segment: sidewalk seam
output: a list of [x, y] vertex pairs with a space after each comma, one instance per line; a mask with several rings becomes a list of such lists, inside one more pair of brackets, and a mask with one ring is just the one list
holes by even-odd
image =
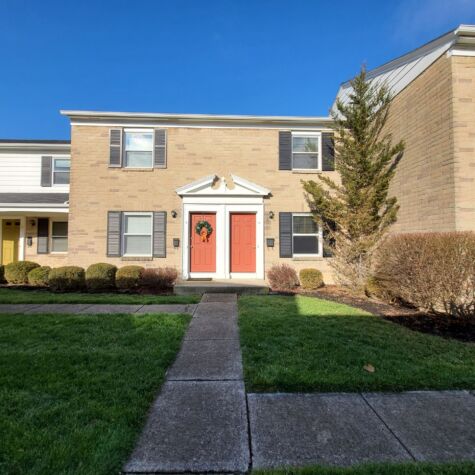
[[371, 410], [376, 416], [383, 424], [388, 430], [391, 434], [399, 443], [408, 454], [413, 460], [414, 461], [418, 461], [417, 459], [402, 440], [400, 439], [386, 422], [379, 414], [365, 397], [363, 393], [360, 393], [360, 395], [363, 400]]

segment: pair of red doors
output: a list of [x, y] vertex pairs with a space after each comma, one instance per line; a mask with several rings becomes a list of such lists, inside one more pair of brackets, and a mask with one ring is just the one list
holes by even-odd
[[[216, 240], [222, 230], [216, 228], [216, 214], [212, 213], [191, 213], [190, 240], [190, 271], [198, 273], [211, 273], [216, 272]], [[256, 270], [256, 215], [247, 213], [232, 213], [230, 216], [230, 271], [233, 273], [254, 273]], [[205, 221], [209, 223], [212, 229], [212, 233], [204, 237], [197, 233], [196, 226], [201, 221]]]

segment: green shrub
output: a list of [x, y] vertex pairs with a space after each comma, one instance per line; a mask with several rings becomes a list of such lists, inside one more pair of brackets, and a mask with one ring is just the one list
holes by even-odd
[[389, 237], [378, 250], [373, 271], [384, 296], [389, 300], [399, 300], [425, 311], [439, 312], [456, 317], [475, 317], [475, 232], [439, 232], [428, 233], [401, 234]]
[[5, 265], [4, 276], [7, 282], [11, 284], [28, 284], [28, 273], [35, 268], [39, 267], [39, 264], [29, 261], [19, 261]]
[[118, 269], [115, 277], [116, 287], [121, 290], [135, 291], [138, 289], [140, 282], [141, 274], [144, 269], [142, 266], [134, 265], [128, 265], [130, 266], [125, 266]]
[[44, 287], [49, 285], [49, 275], [52, 267], [46, 266], [40, 266], [42, 267], [37, 267], [31, 270], [28, 274], [28, 281], [30, 285], [36, 286], [40, 286]]
[[303, 289], [308, 290], [315, 290], [323, 286], [324, 286], [323, 276], [320, 270], [311, 268], [303, 269], [299, 272], [300, 283]]
[[110, 290], [115, 288], [115, 280], [117, 269], [117, 267], [111, 264], [105, 263], [97, 263], [89, 266], [86, 271], [85, 276], [86, 286], [89, 291], [93, 292]]
[[277, 290], [290, 291], [296, 288], [299, 284], [299, 282], [296, 271], [293, 268], [286, 264], [272, 266], [267, 273], [267, 275], [270, 285], [273, 290]]
[[65, 266], [52, 269], [49, 275], [49, 285], [51, 289], [56, 292], [64, 292], [82, 290], [85, 286], [85, 272], [83, 268], [75, 266]]
[[0, 265], [0, 284], [3, 284], [5, 282], [4, 273], [4, 266], [2, 265]]

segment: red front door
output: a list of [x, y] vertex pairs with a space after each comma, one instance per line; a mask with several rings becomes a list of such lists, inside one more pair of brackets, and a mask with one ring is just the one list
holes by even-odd
[[[212, 273], [216, 272], [216, 214], [191, 213], [190, 241], [191, 245], [190, 254], [190, 268], [191, 272], [204, 273]], [[200, 221], [206, 221], [212, 226], [212, 232], [204, 240], [196, 231], [196, 226]]]
[[256, 270], [256, 214], [251, 214], [232, 213], [231, 218], [231, 272], [236, 273], [245, 272], [254, 273]]

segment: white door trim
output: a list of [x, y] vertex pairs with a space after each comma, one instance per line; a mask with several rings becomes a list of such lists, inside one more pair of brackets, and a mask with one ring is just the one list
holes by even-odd
[[[241, 203], [237, 200], [224, 200], [219, 197], [208, 198], [198, 197], [184, 197], [183, 207], [182, 264], [183, 278], [202, 278], [231, 279], [247, 278], [264, 279], [264, 205], [262, 197], [249, 197]], [[199, 212], [210, 213], [216, 213], [216, 273], [190, 273], [190, 214]], [[230, 213], [256, 213], [256, 273], [230, 273]]]

